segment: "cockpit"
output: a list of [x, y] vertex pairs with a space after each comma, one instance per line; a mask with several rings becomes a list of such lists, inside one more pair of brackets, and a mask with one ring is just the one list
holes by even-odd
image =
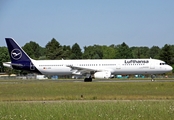
[[165, 63], [160, 63], [160, 65], [168, 65]]

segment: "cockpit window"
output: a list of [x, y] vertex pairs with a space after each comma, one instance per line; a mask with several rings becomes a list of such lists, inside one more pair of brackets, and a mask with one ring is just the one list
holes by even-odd
[[160, 65], [166, 65], [166, 63], [160, 63]]

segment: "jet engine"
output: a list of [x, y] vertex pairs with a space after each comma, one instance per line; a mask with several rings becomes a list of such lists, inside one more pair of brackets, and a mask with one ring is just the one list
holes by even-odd
[[98, 72], [94, 73], [94, 78], [103, 79], [107, 79], [111, 77], [111, 72], [107, 71], [102, 71], [104, 72]]

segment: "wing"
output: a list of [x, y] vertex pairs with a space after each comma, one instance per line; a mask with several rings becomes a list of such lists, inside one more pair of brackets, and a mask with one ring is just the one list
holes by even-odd
[[70, 65], [68, 65], [66, 66], [71, 68], [72, 74], [77, 75], [82, 75], [89, 74], [101, 71], [103, 70], [89, 68], [76, 66]]

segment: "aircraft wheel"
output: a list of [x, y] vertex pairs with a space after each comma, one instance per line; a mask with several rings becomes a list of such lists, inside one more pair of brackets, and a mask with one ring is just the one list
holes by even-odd
[[92, 78], [86, 78], [85, 77], [84, 82], [92, 82]]
[[155, 75], [151, 75], [151, 81], [154, 82], [155, 80]]

